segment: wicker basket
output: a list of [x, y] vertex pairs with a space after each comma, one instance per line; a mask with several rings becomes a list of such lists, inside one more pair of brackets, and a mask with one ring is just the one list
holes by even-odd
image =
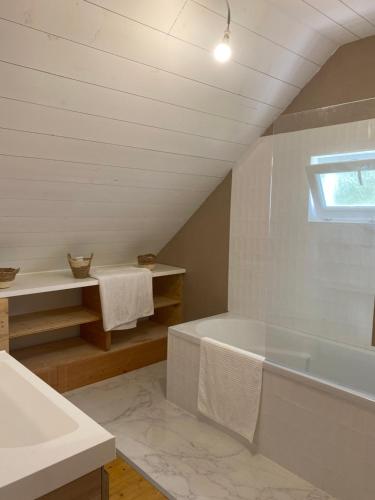
[[0, 288], [8, 288], [15, 279], [17, 273], [19, 272], [20, 268], [14, 269], [16, 268], [0, 268]]
[[76, 279], [83, 279], [89, 277], [90, 268], [93, 257], [93, 253], [88, 257], [72, 257], [70, 253], [67, 255], [70, 267], [72, 271], [73, 275]]
[[156, 264], [156, 256], [153, 254], [146, 254], [144, 255], [139, 255], [138, 258], [138, 265], [144, 267], [145, 267], [151, 270], [155, 268]]

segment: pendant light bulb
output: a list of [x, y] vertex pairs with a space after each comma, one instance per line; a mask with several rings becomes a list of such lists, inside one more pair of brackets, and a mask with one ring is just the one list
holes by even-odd
[[227, 25], [222, 41], [215, 47], [213, 55], [216, 60], [221, 63], [225, 63], [231, 58], [232, 52], [230, 45], [230, 31], [231, 15], [231, 11], [230, 7], [229, 0], [226, 0], [227, 10]]
[[214, 57], [218, 62], [223, 63], [227, 62], [231, 57], [232, 53], [231, 46], [230, 48], [229, 41], [229, 32], [225, 32], [222, 42], [217, 45], [214, 51]]

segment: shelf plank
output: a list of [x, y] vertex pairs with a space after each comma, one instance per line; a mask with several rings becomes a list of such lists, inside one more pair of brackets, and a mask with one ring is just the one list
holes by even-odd
[[0, 299], [0, 350], [9, 350], [9, 319], [8, 312], [9, 310], [8, 299]]
[[11, 317], [9, 323], [9, 328], [10, 338], [17, 338], [43, 332], [56, 330], [97, 321], [101, 319], [101, 314], [81, 306], [75, 306], [45, 311], [40, 311]]
[[172, 298], [164, 296], [154, 296], [154, 309], [158, 309], [175, 305], [181, 304], [181, 300], [180, 299]]
[[[19, 349], [12, 350], [11, 354], [33, 371], [42, 367], [58, 366], [77, 361], [107, 354], [99, 348], [85, 341], [79, 337], [74, 337], [41, 344]], [[110, 352], [133, 346], [142, 343], [158, 339], [167, 337], [168, 327], [148, 320], [140, 322], [139, 326], [130, 330], [112, 332], [113, 336], [111, 350]]]

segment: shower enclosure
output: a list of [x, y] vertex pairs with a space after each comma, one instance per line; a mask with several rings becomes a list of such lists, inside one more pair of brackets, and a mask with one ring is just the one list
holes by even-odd
[[275, 354], [292, 337], [297, 339], [291, 348], [306, 355], [306, 362], [302, 369], [312, 375], [375, 396], [375, 335], [374, 328], [375, 264], [375, 117], [375, 99], [281, 116], [274, 125], [273, 138], [273, 160], [270, 195], [270, 211], [267, 243], [266, 327], [267, 359], [282, 364]]

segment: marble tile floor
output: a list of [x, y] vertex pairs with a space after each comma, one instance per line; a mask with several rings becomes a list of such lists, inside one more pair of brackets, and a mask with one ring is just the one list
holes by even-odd
[[134, 466], [169, 498], [183, 500], [334, 500], [332, 497], [261, 455], [252, 454], [245, 446], [225, 433], [199, 419], [169, 402], [165, 398], [166, 363], [159, 363], [66, 393], [67, 398], [116, 436], [118, 454]]

